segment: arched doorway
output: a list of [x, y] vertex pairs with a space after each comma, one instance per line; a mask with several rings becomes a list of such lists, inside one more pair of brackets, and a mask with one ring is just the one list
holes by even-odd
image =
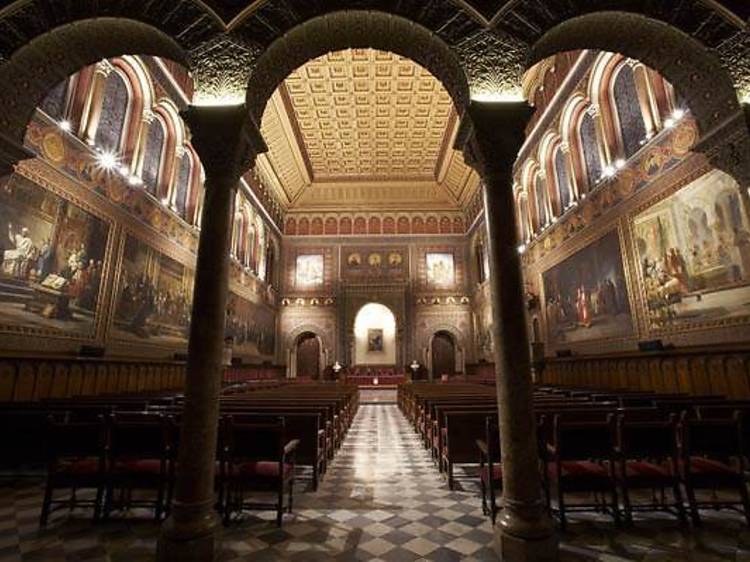
[[436, 379], [444, 375], [453, 375], [456, 371], [456, 348], [452, 335], [445, 331], [439, 331], [433, 335], [431, 346], [431, 361], [433, 378]]
[[378, 303], [368, 303], [361, 307], [355, 318], [354, 327], [353, 357], [355, 366], [395, 366], [397, 357], [396, 326], [396, 318], [392, 311], [385, 305]]
[[296, 341], [296, 378], [304, 378], [315, 379], [319, 378], [321, 366], [321, 350], [320, 339], [313, 332], [305, 332], [298, 337]]

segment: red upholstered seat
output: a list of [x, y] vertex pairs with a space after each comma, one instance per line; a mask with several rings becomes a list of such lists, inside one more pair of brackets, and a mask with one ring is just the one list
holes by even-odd
[[115, 462], [112, 468], [113, 474], [148, 475], [160, 475], [162, 471], [162, 464], [160, 459], [132, 459], [128, 460], [123, 460]]
[[[278, 478], [281, 463], [272, 461], [252, 461], [235, 465], [231, 465], [230, 469], [232, 477], [238, 475], [243, 477], [256, 478]], [[293, 465], [287, 463], [283, 465], [285, 477], [291, 476], [293, 469]]]
[[94, 475], [98, 473], [100, 469], [100, 461], [96, 458], [83, 458], [79, 459], [71, 459], [62, 461], [58, 466], [57, 473], [64, 475], [68, 474], [81, 476], [88, 475]]
[[[667, 463], [663, 464], [659, 464], [645, 461], [627, 461], [625, 464], [625, 476], [627, 477], [629, 485], [637, 487], [645, 482], [650, 482], [657, 483], [667, 481], [671, 481], [674, 476], [671, 466]], [[622, 479], [621, 471], [618, 471], [618, 478]]]
[[691, 457], [690, 461], [691, 473], [695, 475], [737, 476], [738, 474], [737, 470], [726, 464], [717, 460], [701, 457]]
[[[492, 484], [496, 486], [501, 483], [503, 478], [502, 465], [498, 464], [493, 464], [492, 471]], [[485, 466], [480, 472], [480, 477], [482, 482], [487, 483], [488, 475], [488, 467]]]
[[[576, 478], [603, 478], [608, 479], [609, 475], [607, 467], [599, 463], [588, 461], [561, 461], [561, 475], [563, 479]], [[550, 470], [554, 472], [555, 468], [551, 463]]]

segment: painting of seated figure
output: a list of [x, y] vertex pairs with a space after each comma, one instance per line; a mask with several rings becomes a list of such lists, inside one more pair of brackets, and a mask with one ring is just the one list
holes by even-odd
[[633, 221], [634, 242], [639, 262], [639, 289], [646, 305], [649, 328], [653, 331], [683, 329], [705, 324], [750, 318], [750, 222], [738, 183], [729, 175], [719, 170], [712, 170], [636, 216]]
[[14, 175], [0, 191], [0, 324], [4, 331], [27, 331], [59, 332], [76, 337], [90, 338], [95, 335], [100, 290], [110, 229], [108, 223], [69, 201], [27, 180], [19, 175]]
[[618, 234], [615, 229], [544, 272], [543, 277], [548, 339], [552, 344], [564, 344], [587, 341], [629, 337], [634, 332]]

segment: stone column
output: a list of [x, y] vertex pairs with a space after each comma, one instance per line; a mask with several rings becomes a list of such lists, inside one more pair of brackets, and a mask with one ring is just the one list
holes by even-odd
[[217, 559], [220, 543], [220, 521], [214, 510], [214, 474], [222, 367], [222, 357], [228, 284], [229, 247], [232, 225], [233, 202], [240, 177], [251, 165], [256, 155], [265, 149], [258, 130], [250, 121], [244, 106], [191, 107], [183, 115], [192, 133], [192, 142], [205, 169], [205, 196], [195, 278], [186, 383], [175, 494], [171, 515], [164, 524], [158, 544], [157, 559], [162, 562], [209, 562]]
[[459, 139], [467, 159], [481, 174], [483, 182], [490, 268], [489, 281], [492, 301], [494, 352], [504, 484], [503, 505], [495, 529], [496, 549], [503, 560], [515, 562], [558, 560], [558, 543], [543, 498], [532, 399], [531, 364], [523, 295], [523, 285], [516, 224], [512, 174], [513, 166], [525, 137], [525, 127], [531, 115], [531, 109], [523, 102], [505, 103], [471, 103], [462, 123]]

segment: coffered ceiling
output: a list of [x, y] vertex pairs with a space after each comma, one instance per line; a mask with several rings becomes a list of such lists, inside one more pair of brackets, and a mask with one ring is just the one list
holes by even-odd
[[307, 63], [291, 74], [275, 93], [264, 114], [261, 128], [270, 150], [259, 162], [275, 175], [273, 183], [289, 209], [357, 207], [397, 208], [448, 208], [456, 210], [464, 206], [478, 186], [478, 176], [464, 163], [462, 155], [451, 148], [458, 123], [451, 98], [440, 82], [418, 64], [392, 53], [370, 49], [350, 49], [331, 53]]

